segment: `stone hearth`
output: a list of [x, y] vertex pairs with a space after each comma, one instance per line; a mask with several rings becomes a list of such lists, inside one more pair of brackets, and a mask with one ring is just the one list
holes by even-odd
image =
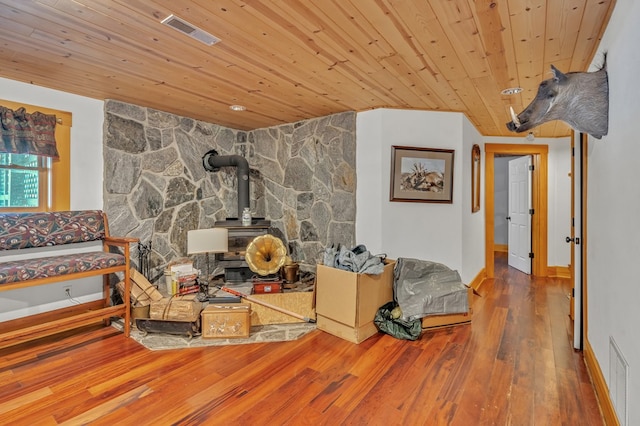
[[[186, 336], [182, 336], [159, 333], [150, 333], [145, 335], [134, 327], [131, 330], [131, 338], [151, 350], [163, 350], [215, 346], [236, 345], [256, 343], [281, 342], [296, 340], [302, 337], [312, 331], [316, 330], [316, 325], [309, 323], [294, 323], [290, 324], [277, 324], [251, 327], [249, 338], [219, 339], [204, 339], [199, 336], [191, 338]], [[122, 330], [122, 320], [112, 322], [114, 327]]]

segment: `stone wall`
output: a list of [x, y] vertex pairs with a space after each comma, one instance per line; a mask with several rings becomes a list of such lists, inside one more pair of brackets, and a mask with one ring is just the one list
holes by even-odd
[[250, 202], [253, 216], [271, 220], [272, 233], [281, 238], [295, 261], [311, 264], [322, 258], [323, 249], [330, 243], [355, 244], [355, 216], [356, 162], [355, 113], [347, 112], [285, 125], [245, 132], [134, 105], [109, 100], [105, 104], [104, 153], [104, 209], [108, 215], [111, 235], [138, 237], [144, 244], [151, 242], [151, 277], [159, 276], [172, 259], [186, 256], [187, 230], [211, 227], [218, 221], [237, 216], [237, 185], [235, 168], [226, 167], [217, 172], [206, 172], [202, 164], [202, 155], [215, 148], [220, 155], [238, 154], [247, 158], [250, 168]]

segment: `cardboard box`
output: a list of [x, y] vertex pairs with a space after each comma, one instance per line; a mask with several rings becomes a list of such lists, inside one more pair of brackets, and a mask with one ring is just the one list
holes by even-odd
[[[250, 298], [264, 302], [309, 318], [315, 319], [314, 296], [314, 292], [288, 292], [284, 293], [262, 294], [253, 294]], [[265, 306], [243, 299], [242, 303], [251, 305], [251, 325], [257, 325], [300, 323], [306, 321], [286, 314]]]
[[377, 328], [373, 321], [376, 313], [381, 306], [393, 300], [393, 282], [395, 261], [387, 259], [383, 274], [377, 275], [359, 274], [321, 265], [317, 265], [316, 284], [316, 305], [317, 327], [321, 330], [355, 343], [360, 343], [378, 332]]
[[202, 338], [245, 338], [249, 336], [251, 327], [250, 314], [251, 309], [249, 305], [238, 303], [230, 303], [228, 304], [210, 304], [203, 310], [201, 315], [202, 331]]
[[473, 295], [473, 290], [470, 286], [467, 290], [469, 305], [469, 311], [468, 313], [428, 316], [421, 319], [423, 329], [457, 325], [471, 322], [473, 313], [472, 305]]

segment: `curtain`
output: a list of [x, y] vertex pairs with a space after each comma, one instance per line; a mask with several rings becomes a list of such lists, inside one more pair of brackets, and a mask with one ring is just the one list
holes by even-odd
[[0, 121], [1, 129], [0, 152], [22, 154], [30, 154], [49, 157], [56, 159], [59, 157], [55, 140], [55, 131], [56, 119], [55, 115], [49, 115], [38, 112], [31, 113], [27, 113], [25, 108], [20, 108], [15, 111], [0, 105]]

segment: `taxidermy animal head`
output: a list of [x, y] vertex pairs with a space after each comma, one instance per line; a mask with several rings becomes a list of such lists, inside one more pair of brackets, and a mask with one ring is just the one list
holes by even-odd
[[512, 121], [507, 123], [507, 129], [519, 133], [527, 131], [546, 122], [554, 120], [561, 120], [567, 123], [575, 130], [583, 133], [587, 133], [598, 139], [608, 133], [608, 80], [605, 55], [604, 64], [600, 70], [593, 72], [571, 72], [564, 74], [551, 64], [551, 69], [553, 77], [540, 83], [536, 96], [526, 109], [517, 116], [511, 107]]

